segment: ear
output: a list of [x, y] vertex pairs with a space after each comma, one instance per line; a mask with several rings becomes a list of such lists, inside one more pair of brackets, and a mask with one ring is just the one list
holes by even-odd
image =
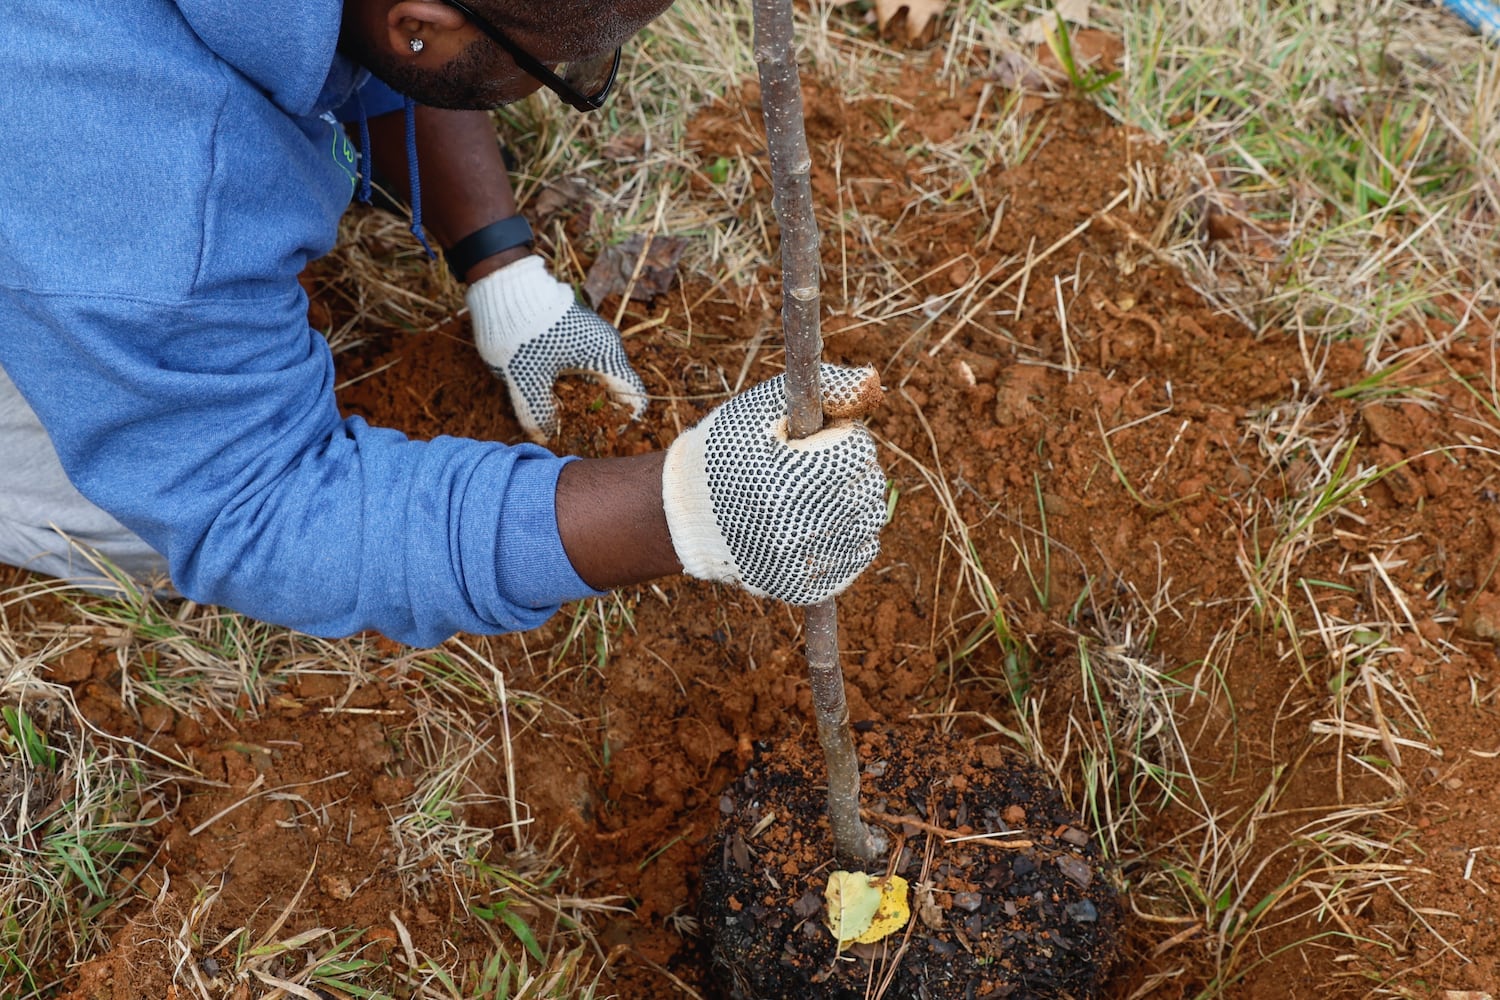
[[466, 38], [455, 37], [468, 34], [471, 28], [466, 17], [458, 10], [435, 0], [400, 0], [389, 7], [385, 19], [388, 45], [397, 53], [410, 54], [409, 44], [412, 38], [421, 38], [425, 44], [424, 51], [436, 56], [456, 50]]

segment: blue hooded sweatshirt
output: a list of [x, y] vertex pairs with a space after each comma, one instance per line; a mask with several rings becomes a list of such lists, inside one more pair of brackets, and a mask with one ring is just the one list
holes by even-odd
[[412, 645], [433, 645], [456, 632], [490, 633], [535, 627], [567, 600], [595, 594], [574, 572], [559, 540], [553, 496], [563, 460], [541, 448], [444, 437], [422, 443], [337, 412], [332, 357], [323, 337], [309, 328], [299, 273], [330, 249], [356, 183], [357, 157], [332, 115], [369, 76], [336, 52], [342, 0], [134, 0], [106, 3], [33, 0], [25, 16], [0, 22], [0, 363], [44, 424], [76, 488], [167, 557], [175, 586], [186, 596], [315, 634], [337, 636], [371, 628]]

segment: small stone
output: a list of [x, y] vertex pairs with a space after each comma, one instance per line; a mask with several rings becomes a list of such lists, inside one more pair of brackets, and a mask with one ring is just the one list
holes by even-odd
[[982, 903], [982, 896], [977, 892], [959, 892], [953, 894], [953, 903], [954, 907], [971, 912], [977, 911]]
[[1098, 911], [1094, 904], [1086, 899], [1069, 904], [1066, 908], [1067, 916], [1077, 923], [1095, 923], [1098, 919]]
[[344, 876], [324, 873], [319, 878], [319, 885], [322, 892], [330, 898], [341, 901], [351, 898], [354, 893], [348, 879]]
[[824, 906], [824, 899], [816, 892], [809, 889], [793, 906], [793, 910], [797, 917], [803, 920], [807, 920], [822, 910]]
[[1091, 884], [1093, 876], [1093, 870], [1088, 864], [1077, 858], [1067, 855], [1056, 858], [1056, 864], [1066, 878], [1085, 889]]

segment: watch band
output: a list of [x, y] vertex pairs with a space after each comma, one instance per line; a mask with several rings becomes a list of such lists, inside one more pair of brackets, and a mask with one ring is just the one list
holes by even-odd
[[519, 214], [489, 224], [461, 239], [445, 252], [445, 258], [450, 272], [460, 279], [478, 262], [488, 257], [520, 246], [534, 243], [534, 235], [526, 219]]

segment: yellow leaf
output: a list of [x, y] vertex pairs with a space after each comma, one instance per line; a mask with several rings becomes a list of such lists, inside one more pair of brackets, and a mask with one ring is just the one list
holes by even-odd
[[824, 892], [827, 906], [826, 924], [838, 941], [840, 951], [868, 930], [882, 902], [882, 892], [873, 885], [869, 875], [863, 872], [833, 871]]
[[879, 905], [868, 929], [853, 940], [857, 943], [874, 943], [903, 928], [908, 921], [910, 914], [908, 899], [908, 882], [900, 876], [892, 874], [880, 887]]
[[907, 880], [895, 875], [877, 880], [862, 872], [834, 871], [824, 892], [827, 903], [827, 925], [837, 940], [840, 951], [854, 943], [875, 943], [905, 926], [910, 916]]

